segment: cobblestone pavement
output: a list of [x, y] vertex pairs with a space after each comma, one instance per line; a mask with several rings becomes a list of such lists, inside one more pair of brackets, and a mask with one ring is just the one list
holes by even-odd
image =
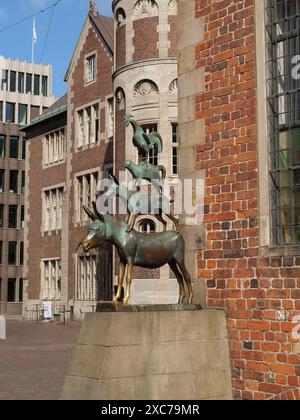
[[80, 325], [39, 324], [25, 323], [17, 321], [7, 321], [7, 340], [0, 340], [0, 400], [55, 400], [59, 399], [60, 394], [63, 383], [68, 370], [74, 347], [77, 341]]

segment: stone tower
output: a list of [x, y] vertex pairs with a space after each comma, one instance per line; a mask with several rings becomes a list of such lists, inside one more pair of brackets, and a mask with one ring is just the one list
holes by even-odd
[[[174, 184], [178, 183], [177, 132], [178, 113], [177, 68], [177, 0], [113, 0], [115, 40], [114, 72], [113, 77], [115, 101], [115, 144], [114, 157], [116, 174], [123, 169], [124, 160], [128, 159], [138, 163], [139, 158], [136, 149], [132, 144], [132, 129], [125, 129], [124, 122], [125, 113], [132, 113], [137, 121], [144, 127], [145, 131], [158, 131], [162, 136], [164, 143], [164, 151], [156, 157], [155, 151], [150, 158], [151, 163], [164, 165], [167, 169], [169, 181]], [[169, 270], [164, 268], [155, 272], [155, 270], [140, 273], [136, 273], [135, 277], [148, 280], [152, 278], [169, 280], [170, 276]], [[148, 218], [148, 225], [144, 223], [145, 218], [141, 217], [135, 228], [143, 231], [162, 230], [162, 226], [153, 218]]]

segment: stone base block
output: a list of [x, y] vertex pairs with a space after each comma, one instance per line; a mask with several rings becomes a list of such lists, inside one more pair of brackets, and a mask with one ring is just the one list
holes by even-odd
[[61, 396], [63, 400], [173, 400], [189, 400], [232, 399], [232, 391], [225, 314], [221, 311], [214, 310], [202, 311], [196, 307], [191, 310], [178, 310], [174, 307], [171, 309], [146, 311], [144, 305], [140, 310], [136, 307], [134, 311], [110, 311], [87, 314], [83, 324], [68, 375], [65, 382]]

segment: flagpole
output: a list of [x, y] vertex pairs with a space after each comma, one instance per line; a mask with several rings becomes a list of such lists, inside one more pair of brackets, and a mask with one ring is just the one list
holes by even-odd
[[34, 63], [34, 54], [36, 39], [36, 30], [35, 17], [33, 21], [32, 38], [32, 58], [31, 62]]

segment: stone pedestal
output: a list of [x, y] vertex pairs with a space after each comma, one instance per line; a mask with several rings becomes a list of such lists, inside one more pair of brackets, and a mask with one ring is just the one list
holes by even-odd
[[101, 312], [86, 315], [80, 334], [68, 375], [63, 388], [61, 399], [118, 400], [187, 400], [232, 399], [232, 391], [225, 314], [221, 311], [214, 310], [202, 311], [197, 306], [189, 305], [128, 306], [99, 304], [97, 310]]

